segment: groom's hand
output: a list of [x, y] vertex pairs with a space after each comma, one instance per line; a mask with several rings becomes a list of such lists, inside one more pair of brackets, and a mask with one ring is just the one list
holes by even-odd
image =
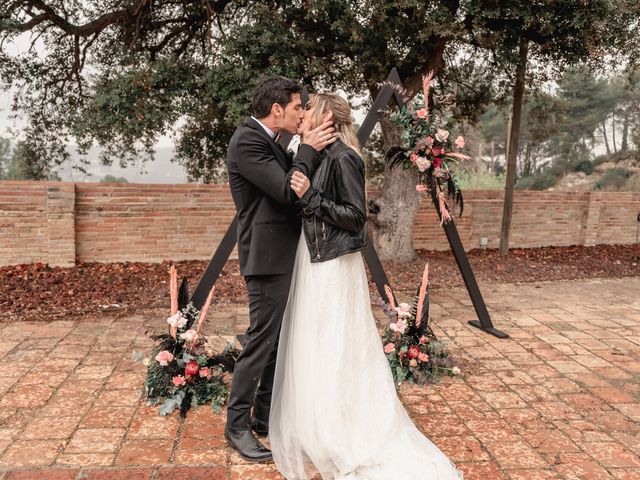
[[304, 130], [301, 132], [302, 144], [307, 144], [319, 152], [328, 145], [335, 142], [336, 138], [334, 134], [335, 130], [333, 126], [333, 122], [330, 117], [329, 119], [314, 129], [308, 130]]
[[290, 185], [291, 183], [291, 188], [296, 194], [300, 199], [305, 194], [310, 187], [310, 183], [308, 178], [304, 174], [299, 171], [295, 171], [292, 175]]

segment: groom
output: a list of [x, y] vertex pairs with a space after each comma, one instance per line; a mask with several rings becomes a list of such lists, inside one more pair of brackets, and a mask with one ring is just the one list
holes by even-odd
[[244, 347], [235, 365], [229, 401], [225, 436], [229, 443], [244, 459], [254, 461], [269, 461], [272, 453], [256, 439], [253, 433], [267, 435], [278, 338], [288, 295], [301, 224], [295, 204], [298, 197], [289, 187], [293, 171], [300, 171], [308, 178], [312, 177], [321, 150], [335, 140], [330, 120], [314, 130], [302, 132], [302, 143], [295, 158], [291, 159], [275, 139], [282, 132], [296, 135], [301, 126], [304, 114], [300, 85], [288, 78], [274, 76], [263, 79], [253, 91], [252, 102], [253, 116], [245, 119], [232, 136], [227, 153], [227, 163], [231, 193], [236, 207], [238, 219], [238, 254], [241, 274], [245, 277], [249, 299], [250, 325], [246, 332]]

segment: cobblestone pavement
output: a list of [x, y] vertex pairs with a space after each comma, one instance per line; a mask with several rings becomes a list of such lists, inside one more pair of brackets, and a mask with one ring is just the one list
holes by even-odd
[[[465, 479], [640, 479], [640, 277], [617, 280], [594, 280], [531, 284], [489, 284], [482, 287], [495, 325], [512, 336], [502, 341], [467, 325], [474, 314], [465, 290], [457, 289], [432, 295], [432, 316], [438, 336], [448, 340], [451, 353], [463, 368], [463, 375], [423, 388], [406, 386], [400, 391], [404, 403], [417, 425], [465, 472]], [[0, 480], [21, 479], [55, 480], [122, 479], [156, 480], [281, 479], [272, 465], [248, 465], [226, 446], [223, 438], [224, 414], [217, 416], [207, 407], [194, 408], [184, 421], [176, 415], [161, 418], [155, 409], [146, 406], [141, 391], [146, 369], [131, 360], [132, 351], [148, 352], [153, 344], [144, 331], [162, 325], [162, 317], [152, 321], [146, 316], [105, 316], [99, 318], [51, 322], [0, 324]], [[247, 322], [246, 307], [212, 313], [210, 329], [220, 328], [226, 336], [242, 330]]]

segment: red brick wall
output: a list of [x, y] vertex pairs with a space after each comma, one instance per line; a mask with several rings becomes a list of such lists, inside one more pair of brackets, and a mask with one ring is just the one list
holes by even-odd
[[[38, 182], [0, 182], [0, 265], [37, 262], [68, 266], [75, 262], [160, 261], [167, 259], [209, 259], [236, 211], [226, 185], [164, 185]], [[640, 211], [640, 193], [604, 193], [518, 191], [515, 196], [511, 235], [511, 247], [611, 243], [632, 243], [636, 241], [637, 215]], [[503, 194], [498, 191], [470, 191], [465, 194], [465, 213], [456, 221], [465, 249], [477, 248], [481, 237], [487, 237], [489, 248], [498, 248]], [[415, 248], [446, 249], [448, 245], [431, 204], [424, 198], [418, 212], [414, 232]]]
[[210, 185], [153, 185], [131, 184], [79, 183], [76, 187], [76, 229], [77, 261], [86, 262], [144, 261], [154, 262], [169, 259], [179, 260], [209, 258], [224, 234], [235, 213], [235, 209], [227, 187]]

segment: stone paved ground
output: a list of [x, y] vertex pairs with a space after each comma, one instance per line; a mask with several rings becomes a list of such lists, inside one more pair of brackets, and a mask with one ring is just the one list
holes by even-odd
[[[439, 336], [449, 339], [451, 352], [463, 366], [463, 375], [426, 388], [402, 388], [402, 399], [418, 426], [465, 471], [465, 479], [640, 479], [640, 277], [617, 280], [595, 280], [521, 285], [503, 284], [482, 286], [496, 326], [511, 334], [510, 340], [499, 340], [466, 325], [473, 312], [464, 289], [433, 294], [432, 313]], [[152, 344], [144, 332], [151, 325], [161, 326], [162, 319], [152, 322], [139, 315], [116, 319], [108, 316], [96, 319], [0, 325], [0, 480], [21, 479], [55, 480], [122, 479], [158, 480], [273, 479], [281, 478], [271, 465], [248, 465], [227, 447], [223, 439], [224, 416], [215, 416], [207, 406], [192, 410], [184, 422], [176, 415], [164, 418], [145, 405], [141, 393], [145, 367], [131, 361], [131, 351], [148, 351]], [[227, 334], [246, 325], [246, 308], [215, 314]]]

